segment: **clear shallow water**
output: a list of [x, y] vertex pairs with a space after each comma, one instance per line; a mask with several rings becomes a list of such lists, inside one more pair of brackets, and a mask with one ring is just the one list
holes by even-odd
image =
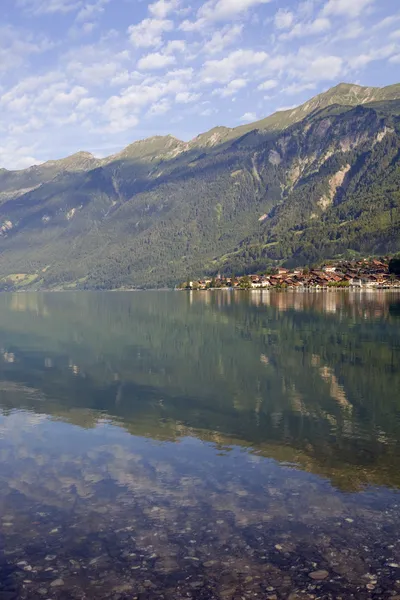
[[26, 598], [197, 599], [395, 598], [400, 595], [400, 294], [383, 293], [171, 293], [82, 293], [0, 295], [0, 599]]

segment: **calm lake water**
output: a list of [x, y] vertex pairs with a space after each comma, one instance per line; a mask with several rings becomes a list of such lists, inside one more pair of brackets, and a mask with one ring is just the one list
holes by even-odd
[[25, 599], [223, 599], [400, 599], [400, 293], [329, 292], [325, 293], [231, 292], [193, 293], [180, 292], [0, 294], [0, 600]]

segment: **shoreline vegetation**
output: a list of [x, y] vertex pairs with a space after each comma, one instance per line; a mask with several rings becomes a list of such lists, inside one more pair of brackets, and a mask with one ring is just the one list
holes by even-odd
[[276, 267], [269, 267], [254, 274], [233, 275], [229, 276], [218, 274], [200, 279], [189, 278], [184, 282], [178, 285], [167, 287], [138, 287], [124, 286], [112, 288], [92, 288], [82, 287], [76, 282], [65, 285], [56, 285], [48, 287], [37, 286], [25, 273], [0, 279], [0, 292], [19, 293], [30, 292], [107, 291], [111, 292], [126, 291], [168, 291], [249, 290], [274, 290], [278, 291], [293, 290], [301, 291], [357, 289], [380, 290], [400, 290], [400, 254], [393, 257], [369, 258], [351, 260], [329, 261], [320, 266], [300, 267], [289, 269], [282, 266]]
[[196, 280], [189, 279], [176, 288], [180, 290], [198, 291], [219, 290], [250, 290], [257, 289], [266, 290], [271, 289], [280, 290], [293, 289], [301, 291], [319, 289], [333, 290], [354, 289], [369, 289], [373, 290], [392, 289], [400, 289], [400, 257], [385, 257], [380, 259], [365, 259], [354, 261], [347, 261], [329, 262], [320, 267], [312, 268], [295, 268], [291, 270], [283, 267], [269, 268], [265, 271], [247, 275], [226, 277], [219, 274], [215, 276]]

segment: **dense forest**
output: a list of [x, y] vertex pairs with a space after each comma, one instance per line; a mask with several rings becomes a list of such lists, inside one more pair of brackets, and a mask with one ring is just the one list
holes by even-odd
[[189, 277], [197, 278], [205, 274], [242, 274], [278, 265], [309, 265], [328, 258], [394, 254], [400, 251], [400, 85], [374, 89], [342, 84], [311, 100], [307, 106], [277, 114], [257, 123], [235, 129], [217, 128], [186, 143], [169, 136], [152, 138], [133, 144], [117, 155], [100, 160], [84, 152], [60, 161], [54, 161], [22, 171], [0, 171], [0, 290], [54, 288], [104, 289], [173, 286]]

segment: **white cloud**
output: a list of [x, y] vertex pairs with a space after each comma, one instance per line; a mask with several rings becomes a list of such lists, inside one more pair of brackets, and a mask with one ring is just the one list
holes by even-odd
[[165, 98], [153, 104], [150, 108], [148, 112], [148, 116], [158, 116], [164, 114], [169, 111], [171, 107], [171, 102], [167, 99]]
[[76, 22], [85, 22], [90, 21], [104, 12], [104, 8], [110, 0], [97, 0], [96, 2], [85, 4], [82, 7], [79, 11], [76, 17]]
[[138, 47], [153, 47], [161, 45], [164, 32], [170, 32], [173, 28], [173, 23], [171, 20], [163, 19], [152, 19], [148, 18], [136, 25], [131, 25], [128, 29], [128, 31], [132, 44]]
[[91, 111], [97, 107], [98, 105], [98, 100], [95, 98], [82, 98], [78, 103], [75, 108], [78, 111], [87, 112]]
[[126, 117], [128, 113], [137, 112], [141, 109], [158, 101], [164, 96], [165, 92], [164, 87], [157, 85], [152, 86], [144, 85], [139, 85], [135, 86], [131, 86], [125, 90], [120, 95], [110, 97], [105, 103], [102, 109], [103, 114], [105, 118], [111, 121], [115, 121]]
[[89, 65], [76, 61], [71, 61], [67, 66], [67, 71], [80, 81], [93, 86], [102, 86], [108, 81], [112, 80], [117, 75], [120, 70], [121, 66], [118, 62], [104, 62], [100, 61]]
[[157, 19], [165, 19], [168, 15], [170, 13], [178, 8], [179, 4], [179, 0], [158, 0], [156, 3], [150, 4], [148, 8], [150, 13]]
[[[36, 157], [33, 149], [28, 150], [25, 146], [33, 139], [39, 148], [43, 149], [43, 142], [50, 131], [50, 136], [55, 139], [60, 128], [81, 125], [87, 118], [88, 113], [92, 114], [97, 108], [97, 99], [89, 97], [88, 89], [80, 85], [75, 85], [68, 80], [65, 72], [59, 71], [51, 71], [44, 75], [23, 78], [14, 86], [9, 87], [1, 97], [0, 101], [3, 118], [3, 146], [15, 145], [16, 151], [10, 155], [8, 161], [3, 161], [0, 154], [0, 164], [8, 164], [12, 161], [13, 166], [24, 167], [35, 162], [40, 162]], [[20, 157], [18, 147], [18, 140], [25, 140], [24, 148]], [[64, 133], [62, 137], [64, 144], [69, 135]], [[57, 152], [57, 148], [53, 148], [53, 152]]]
[[164, 67], [174, 64], [176, 60], [175, 56], [158, 53], [158, 52], [149, 54], [143, 57], [139, 60], [137, 65], [138, 69], [143, 70], [156, 70], [166, 68]]
[[260, 5], [268, 3], [271, 0], [208, 0], [200, 9], [198, 13], [199, 18], [204, 18], [209, 21], [217, 21], [229, 19], [237, 16], [251, 8]]
[[180, 27], [186, 31], [201, 31], [203, 27], [210, 23], [222, 21], [228, 21], [238, 17], [252, 8], [269, 3], [272, 0], [209, 0], [203, 4], [197, 12], [195, 21], [191, 21], [187, 20], [182, 23]]
[[125, 120], [135, 115], [137, 115], [143, 110], [149, 110], [153, 115], [161, 113], [170, 103], [170, 98], [176, 98], [177, 93], [186, 92], [190, 92], [190, 82], [192, 75], [191, 69], [183, 69], [168, 72], [166, 75], [152, 77], [145, 81], [131, 86], [121, 91], [120, 95], [115, 95], [108, 99], [100, 110], [103, 118], [108, 124], [106, 128], [110, 126], [114, 129], [117, 128], [122, 131]]
[[353, 40], [360, 37], [365, 33], [365, 29], [363, 25], [358, 21], [351, 20], [345, 26], [340, 28], [336, 35], [332, 36], [330, 41], [333, 43], [339, 42], [343, 40]]
[[380, 48], [373, 48], [370, 52], [366, 53], [353, 57], [349, 60], [349, 64], [351, 68], [356, 69], [360, 69], [364, 67], [370, 63], [374, 61], [387, 59], [396, 53], [399, 47], [395, 44], [391, 44]]
[[124, 132], [128, 130], [136, 127], [139, 122], [138, 116], [130, 115], [132, 116], [125, 116], [119, 120], [118, 118], [110, 120], [108, 124], [98, 129], [98, 131], [102, 133], [115, 133]]
[[281, 34], [280, 37], [281, 40], [287, 40], [299, 37], [304, 37], [313, 35], [317, 35], [323, 33], [327, 31], [331, 28], [331, 24], [328, 18], [323, 17], [319, 17], [313, 21], [306, 23], [297, 23], [289, 32]]
[[66, 72], [67, 76], [85, 86], [90, 86], [103, 87], [112, 85], [114, 80], [118, 80], [118, 76], [122, 76], [126, 71], [126, 66], [131, 64], [131, 57], [130, 52], [125, 50], [121, 51], [115, 50], [111, 43], [101, 42], [101, 43], [78, 46], [71, 49], [63, 58], [63, 71]]
[[196, 21], [185, 20], [179, 25], [179, 29], [188, 33], [193, 32], [198, 32], [204, 29], [204, 27], [208, 25], [204, 19], [199, 19]]
[[4, 106], [6, 106], [8, 111], [13, 111], [18, 113], [21, 111], [27, 111], [31, 102], [31, 98], [27, 95], [21, 95], [16, 97], [12, 97], [7, 100], [7, 94], [0, 99], [0, 103]]
[[121, 87], [130, 83], [139, 78], [140, 79], [142, 78], [142, 74], [137, 71], [132, 72], [126, 69], [122, 69], [122, 70], [115, 74], [109, 81], [111, 86], [116, 87]]
[[310, 19], [314, 14], [317, 7], [320, 7], [321, 0], [304, 0], [299, 3], [298, 10], [297, 12], [299, 17], [305, 19]]
[[256, 52], [252, 50], [248, 50], [240, 49], [229, 54], [224, 58], [220, 60], [212, 60], [206, 61], [200, 74], [200, 78], [204, 83], [221, 82], [226, 82], [232, 79], [237, 71], [241, 71], [242, 76], [246, 73], [246, 68], [264, 64], [269, 56], [264, 52]]
[[245, 123], [253, 122], [257, 120], [257, 115], [253, 112], [246, 112], [241, 118], [240, 116], [240, 121], [244, 122]]
[[12, 145], [0, 146], [0, 164], [10, 166], [8, 167], [16, 170], [25, 169], [35, 164], [36, 165], [41, 164], [41, 161], [33, 156], [26, 153], [33, 149], [24, 147], [19, 147]]
[[175, 52], [185, 52], [187, 46], [185, 41], [183, 40], [172, 40], [168, 42], [163, 51], [166, 54], [171, 54]]
[[45, 122], [35, 116], [31, 116], [26, 122], [22, 123], [11, 123], [7, 132], [13, 136], [25, 135], [35, 131], [42, 129], [45, 124]]
[[[15, 157], [14, 155], [13, 169], [20, 170], [22, 170], [27, 168], [33, 165], [38, 165], [42, 164], [43, 161], [41, 161], [31, 156]], [[1, 165], [5, 163], [0, 159], [1, 161]]]
[[343, 67], [343, 58], [336, 56], [322, 56], [311, 61], [308, 65], [304, 73], [302, 79], [310, 81], [330, 81], [335, 79], [341, 75]]
[[54, 99], [58, 94], [68, 92], [68, 82], [64, 80], [61, 81], [56, 82], [48, 86], [44, 86], [37, 91], [36, 93], [31, 95], [32, 106], [35, 106], [37, 110], [45, 111], [48, 112], [50, 106]]
[[185, 85], [187, 85], [187, 82], [193, 78], [194, 73], [194, 69], [191, 67], [185, 68], [170, 70], [164, 75], [164, 79], [169, 82], [174, 81], [180, 81], [185, 82]]
[[262, 90], [264, 91], [271, 90], [277, 87], [278, 85], [278, 81], [273, 79], [269, 79], [258, 85], [258, 90]]
[[217, 95], [221, 97], [226, 97], [233, 96], [240, 90], [246, 87], [248, 83], [246, 79], [241, 78], [237, 78], [228, 83], [224, 88], [218, 88], [213, 91], [212, 95]]
[[34, 93], [36, 96], [39, 89], [43, 87], [46, 88], [52, 84], [60, 81], [62, 77], [61, 73], [56, 71], [52, 71], [42, 76], [31, 76], [21, 80], [20, 82], [13, 87], [9, 88], [7, 92], [0, 98], [0, 103], [6, 103], [27, 93]]
[[29, 32], [24, 31], [10, 25], [0, 26], [0, 72], [6, 72], [20, 67], [35, 55], [39, 55], [46, 52], [54, 47], [54, 43], [39, 35], [33, 35]]
[[200, 116], [202, 116], [207, 117], [218, 113], [218, 110], [210, 107], [211, 108], [207, 108], [200, 112]]
[[313, 83], [293, 83], [284, 88], [283, 88], [282, 92], [286, 94], [287, 95], [296, 95], [305, 91], [310, 91], [315, 89], [317, 84]]
[[181, 92], [177, 93], [175, 98], [175, 102], [179, 104], [188, 104], [193, 102], [200, 98], [200, 94], [195, 93], [191, 93], [186, 91], [185, 92]]
[[83, 4], [82, 0], [17, 0], [17, 6], [22, 8], [35, 15], [58, 13], [67, 13], [81, 8]]
[[274, 18], [274, 23], [276, 28], [280, 30], [289, 29], [292, 25], [294, 21], [294, 14], [290, 11], [286, 9], [279, 9]]
[[205, 43], [203, 47], [203, 51], [207, 54], [216, 54], [223, 51], [226, 47], [230, 45], [234, 42], [241, 36], [243, 29], [243, 25], [236, 25], [230, 26], [228, 25], [219, 30], [215, 32], [209, 40]]
[[[11, 149], [10, 142], [15, 142], [15, 151], [9, 155], [19, 164], [59, 153], [56, 141], [62, 138], [66, 154], [73, 150], [85, 131], [85, 139], [78, 144], [92, 149], [101, 146], [100, 135], [113, 133], [113, 147], [126, 141], [126, 132], [158, 115], [168, 114], [171, 124], [182, 118], [182, 130], [191, 131], [195, 126], [194, 114], [208, 117], [212, 126], [224, 121], [229, 115], [248, 113], [244, 121], [256, 119], [263, 106], [262, 96], [269, 95], [299, 104], [306, 94], [311, 96], [342, 80], [352, 81], [359, 69], [365, 68], [363, 83], [376, 86], [376, 71], [373, 61], [379, 61], [379, 82], [391, 84], [400, 64], [400, 15], [396, 0], [289, 0], [267, 4], [267, 0], [202, 0], [192, 3], [180, 0], [78, 0], [3, 0], [13, 8], [3, 11], [2, 23], [14, 23], [18, 26], [0, 25], [0, 145]], [[125, 4], [125, 13], [118, 15], [119, 5]], [[89, 36], [86, 46], [80, 41], [84, 35]], [[139, 134], [145, 136], [147, 127], [142, 125]], [[0, 163], [6, 161], [6, 155], [0, 154]], [[211, 101], [207, 106], [203, 101], [206, 96]]]
[[371, 29], [375, 31], [378, 30], [378, 31], [390, 26], [400, 21], [400, 14], [398, 15], [391, 15], [387, 17], [386, 17], [374, 25]]
[[96, 23], [94, 22], [85, 22], [82, 26], [82, 32], [85, 34], [89, 34], [93, 32], [96, 26]]
[[55, 94], [52, 100], [51, 105], [61, 105], [65, 106], [75, 104], [79, 101], [84, 97], [88, 95], [88, 90], [81, 86], [74, 86], [71, 90], [67, 91], [61, 91]]
[[375, 0], [329, 0], [325, 6], [322, 11], [324, 15], [329, 16], [343, 16], [353, 18], [357, 17], [363, 13], [367, 9], [372, 6]]
[[321, 51], [319, 46], [302, 46], [297, 54], [277, 55], [269, 59], [265, 66], [266, 73], [277, 72], [285, 76], [288, 81], [304, 83], [314, 83], [333, 80], [343, 76], [346, 72], [346, 66], [342, 57], [335, 55], [321, 55]]

